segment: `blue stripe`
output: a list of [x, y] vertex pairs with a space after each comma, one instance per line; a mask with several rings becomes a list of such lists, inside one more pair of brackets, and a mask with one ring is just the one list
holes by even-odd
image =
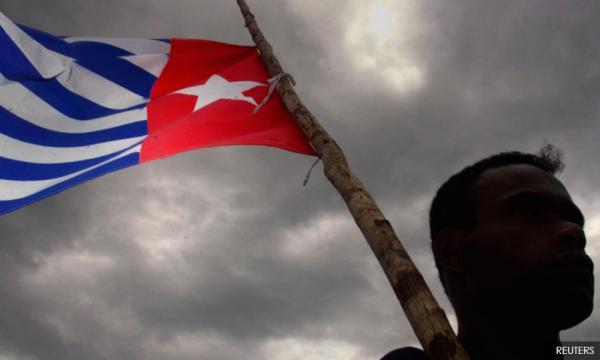
[[145, 104], [138, 105], [125, 109], [116, 110], [107, 108], [89, 100], [67, 89], [55, 79], [48, 79], [41, 81], [25, 80], [20, 83], [47, 103], [63, 114], [74, 119], [86, 120], [110, 115], [127, 110], [139, 108], [143, 108]]
[[70, 43], [59, 37], [19, 24], [18, 26], [31, 37], [45, 47], [53, 51], [78, 60], [101, 58], [111, 58], [123, 56], [134, 55], [134, 54], [123, 49], [108, 44], [90, 41], [85, 41]]
[[109, 44], [91, 41], [79, 41], [71, 43], [71, 45], [75, 50], [76, 57], [78, 60], [98, 58], [112, 58], [125, 56], [134, 55], [134, 54], [123, 49]]
[[0, 201], [0, 215], [2, 215], [34, 202], [55, 194], [84, 182], [105, 174], [134, 165], [139, 164], [139, 153], [134, 153], [104, 165], [59, 184], [55, 185], [30, 196], [18, 200]]
[[25, 142], [44, 146], [59, 147], [71, 147], [91, 145], [104, 142], [142, 136], [147, 134], [147, 123], [145, 120], [119, 126], [112, 128], [85, 133], [68, 133], [53, 131], [28, 122], [4, 109], [0, 105], [0, 133], [4, 134], [12, 138]]
[[[68, 175], [93, 166], [115, 157], [132, 148], [129, 148], [110, 154], [96, 158], [79, 161], [65, 163], [51, 164], [47, 164], [33, 163], [21, 161], [0, 157], [0, 179], [9, 180], [19, 180], [23, 181], [40, 180], [44, 180], [51, 179]], [[137, 146], [137, 144], [132, 146]]]
[[41, 44], [48, 49], [69, 57], [74, 58], [78, 58], [74, 52], [75, 49], [70, 44], [59, 37], [52, 35], [42, 31], [25, 26], [20, 24], [15, 24], [18, 26], [33, 39]]
[[6, 78], [11, 80], [30, 79], [38, 79], [43, 77], [41, 75], [37, 70], [30, 62], [16, 45], [5, 31], [0, 27], [0, 71]]
[[141, 96], [148, 98], [153, 84], [156, 80], [156, 77], [145, 70], [119, 57], [133, 55], [135, 55], [118, 47], [98, 42], [86, 41], [73, 43], [69, 43], [64, 40], [46, 33], [20, 25], [21, 28], [35, 40], [47, 48], [63, 55], [76, 59], [79, 64], [88, 69]]
[[125, 88], [132, 92], [145, 98], [149, 98], [152, 87], [157, 78], [145, 70], [137, 66], [126, 60], [119, 58], [90, 58], [77, 61], [80, 65]]

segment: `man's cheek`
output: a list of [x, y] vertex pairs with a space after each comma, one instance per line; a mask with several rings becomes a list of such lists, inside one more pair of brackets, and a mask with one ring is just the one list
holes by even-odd
[[476, 288], [488, 289], [495, 289], [502, 291], [513, 286], [515, 282], [519, 279], [520, 266], [515, 266], [513, 259], [505, 257], [493, 252], [474, 252], [465, 257], [465, 272], [470, 280], [472, 286]]
[[484, 288], [496, 288], [500, 290], [510, 289], [523, 280], [522, 276], [524, 272], [530, 272], [530, 265], [520, 256], [518, 246], [507, 246], [506, 237], [497, 238], [490, 236], [482, 237], [472, 243], [464, 252], [464, 262], [465, 270], [473, 282]]

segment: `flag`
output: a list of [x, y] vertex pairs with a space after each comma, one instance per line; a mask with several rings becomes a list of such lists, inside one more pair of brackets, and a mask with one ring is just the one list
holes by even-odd
[[276, 91], [269, 99], [268, 75], [255, 46], [240, 46], [205, 40], [174, 39], [168, 40], [73, 37], [61, 37], [13, 23], [0, 12], [0, 215], [109, 172], [194, 149], [227, 145], [262, 145], [276, 147], [303, 154], [314, 155], [314, 151], [290, 115]]

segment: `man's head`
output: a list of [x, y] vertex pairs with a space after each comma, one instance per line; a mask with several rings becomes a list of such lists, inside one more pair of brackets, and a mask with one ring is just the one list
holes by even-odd
[[449, 179], [437, 192], [430, 211], [430, 229], [435, 260], [444, 286], [459, 315], [467, 307], [480, 306], [501, 316], [526, 316], [559, 330], [573, 326], [589, 316], [592, 310], [593, 284], [592, 265], [584, 250], [586, 241], [583, 229], [583, 216], [562, 184], [553, 175], [563, 167], [560, 155], [550, 147], [539, 155], [511, 152], [494, 155], [467, 167]]

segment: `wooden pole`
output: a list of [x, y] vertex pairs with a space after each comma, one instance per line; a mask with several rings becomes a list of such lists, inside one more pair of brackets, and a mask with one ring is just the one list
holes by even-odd
[[[362, 183], [352, 173], [341, 149], [308, 109], [302, 103], [289, 81], [281, 81], [277, 89], [285, 105], [323, 161], [325, 175], [344, 199], [352, 215], [382, 267], [424, 350], [432, 360], [468, 360], [469, 358], [449, 324], [444, 312], [439, 306], [424, 280], [396, 235], [390, 223], [384, 216]], [[248, 6], [244, 0], [237, 0], [247, 27], [258, 49], [270, 76], [275, 76], [284, 72], [270, 45], [265, 38]]]

